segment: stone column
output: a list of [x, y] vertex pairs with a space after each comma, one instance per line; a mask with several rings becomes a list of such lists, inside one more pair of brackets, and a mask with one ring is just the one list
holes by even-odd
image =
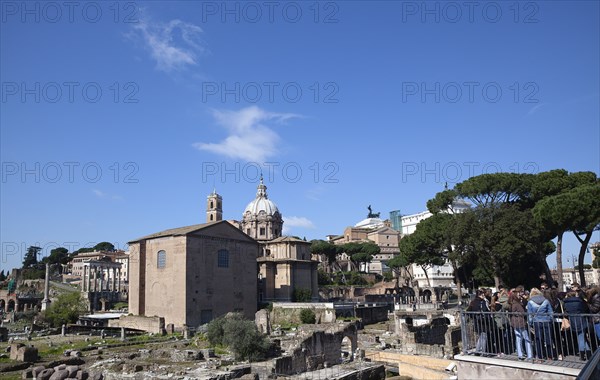
[[94, 277], [94, 292], [97, 292], [98, 290], [98, 270], [97, 266], [95, 266], [93, 267]]
[[121, 292], [121, 270], [119, 267], [117, 270], [118, 275], [117, 280], [117, 291]]
[[82, 270], [81, 287], [81, 291], [84, 292], [86, 291], [86, 268], [84, 265]]
[[318, 300], [319, 299], [318, 276], [318, 272], [316, 268], [319, 265], [316, 263], [311, 263], [311, 267], [312, 266], [314, 270], [311, 270], [312, 279], [312, 299]]
[[100, 266], [98, 271], [99, 277], [99, 291], [101, 292], [105, 290], [104, 271], [104, 267], [102, 266]]
[[88, 264], [88, 266], [86, 266], [87, 270], [87, 280], [86, 291], [89, 292], [90, 292], [91, 286], [91, 268]]
[[112, 269], [113, 274], [112, 289], [113, 292], [118, 292], [117, 283], [117, 269], [116, 267]]
[[46, 264], [45, 283], [44, 294], [44, 298], [42, 301], [42, 311], [45, 311], [48, 307], [50, 303], [49, 294], [49, 282], [50, 268], [50, 264], [48, 263]]

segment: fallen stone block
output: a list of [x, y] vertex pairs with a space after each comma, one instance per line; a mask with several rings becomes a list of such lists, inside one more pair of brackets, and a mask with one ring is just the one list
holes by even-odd
[[69, 375], [68, 377], [71, 378], [75, 377], [78, 371], [79, 371], [79, 367], [76, 365], [69, 365], [71, 366], [66, 366], [66, 370], [68, 371]]
[[23, 371], [21, 379], [29, 379], [34, 378], [33, 371], [33, 370], [34, 369], [30, 368]]
[[59, 370], [55, 370], [55, 371], [52, 375], [49, 380], [64, 380], [68, 377], [69, 373], [66, 369], [61, 369]]
[[36, 377], [37, 379], [38, 375], [46, 368], [43, 366], [35, 366], [37, 367], [33, 367], [32, 369], [34, 377]]
[[54, 373], [54, 369], [50, 368], [46, 369], [44, 369], [44, 370], [40, 372], [36, 378], [36, 380], [50, 380], [50, 378], [53, 374]]

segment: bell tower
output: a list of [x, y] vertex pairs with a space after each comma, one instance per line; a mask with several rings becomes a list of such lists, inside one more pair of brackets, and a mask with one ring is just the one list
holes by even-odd
[[206, 221], [207, 223], [211, 222], [220, 221], [222, 220], [222, 197], [214, 190], [207, 198]]

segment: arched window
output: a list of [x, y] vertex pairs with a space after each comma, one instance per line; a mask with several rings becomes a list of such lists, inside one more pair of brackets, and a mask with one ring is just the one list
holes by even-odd
[[223, 268], [228, 268], [229, 266], [229, 253], [226, 249], [222, 249], [218, 251], [218, 267]]
[[210, 221], [213, 221], [213, 216], [211, 213], [210, 217]]
[[162, 269], [160, 268], [165, 268], [166, 264], [166, 252], [163, 250], [162, 250], [157, 253], [157, 268]]

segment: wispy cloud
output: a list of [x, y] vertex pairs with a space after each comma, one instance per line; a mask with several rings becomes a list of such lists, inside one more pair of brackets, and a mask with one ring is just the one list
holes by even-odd
[[531, 115], [535, 114], [538, 110], [546, 105], [545, 103], [540, 103], [529, 109], [527, 115]]
[[317, 186], [306, 191], [306, 197], [314, 201], [319, 201], [321, 200], [321, 196], [324, 192], [324, 190], [322, 186]]
[[278, 152], [277, 147], [281, 137], [266, 124], [270, 122], [280, 124], [300, 115], [288, 113], [275, 113], [266, 111], [256, 106], [250, 106], [237, 111], [229, 111], [213, 110], [213, 116], [216, 122], [227, 130], [229, 134], [224, 140], [218, 143], [194, 143], [193, 146], [198, 149], [208, 151], [234, 159], [240, 159], [253, 162], [264, 162]]
[[288, 216], [290, 217], [283, 217], [284, 222], [283, 227], [283, 234], [289, 233], [293, 227], [296, 227], [312, 229], [316, 228], [312, 221], [304, 217]]
[[117, 195], [111, 195], [102, 191], [97, 189], [93, 189], [92, 191], [95, 196], [101, 199], [119, 200], [123, 200], [123, 198], [121, 196]]
[[189, 66], [194, 66], [198, 64], [198, 58], [206, 52], [205, 43], [200, 37], [203, 31], [199, 26], [176, 19], [165, 23], [158, 22], [140, 19], [138, 23], [134, 24], [133, 29], [134, 33], [129, 35], [129, 37], [141, 37], [144, 43], [150, 52], [152, 58], [156, 61], [157, 69], [167, 72], [179, 70]]

